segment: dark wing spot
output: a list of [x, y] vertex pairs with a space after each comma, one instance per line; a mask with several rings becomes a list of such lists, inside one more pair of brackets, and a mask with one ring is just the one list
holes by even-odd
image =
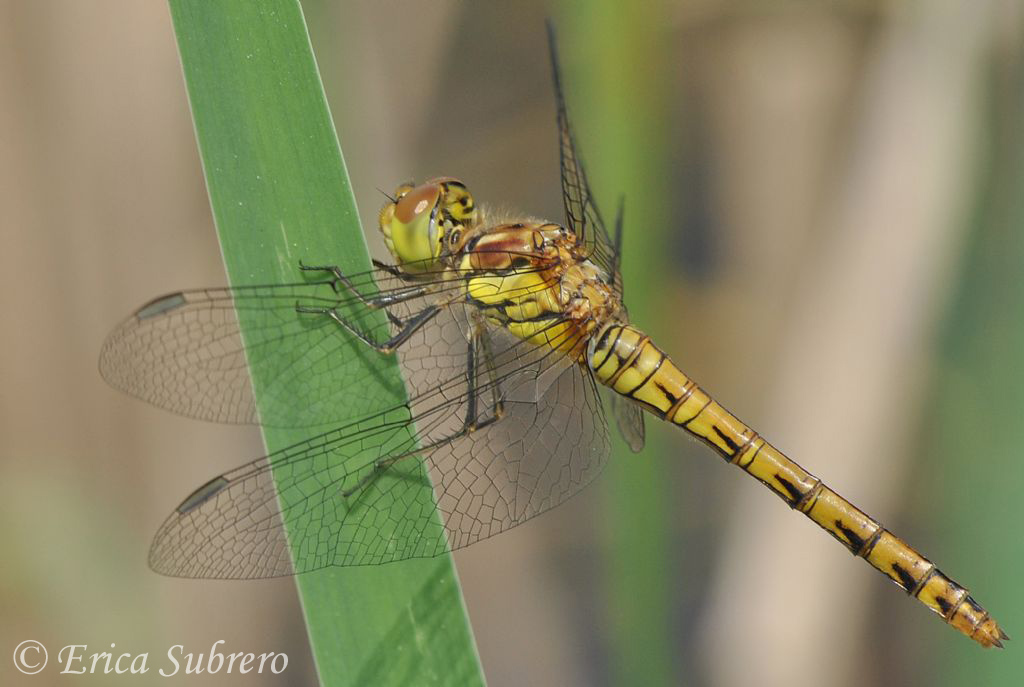
[[185, 297], [183, 293], [179, 292], [157, 298], [143, 306], [136, 313], [136, 317], [141, 320], [157, 316], [181, 306], [185, 304]]
[[225, 477], [220, 476], [211, 480], [198, 488], [181, 503], [176, 510], [180, 514], [185, 514], [200, 506], [225, 488], [229, 482]]

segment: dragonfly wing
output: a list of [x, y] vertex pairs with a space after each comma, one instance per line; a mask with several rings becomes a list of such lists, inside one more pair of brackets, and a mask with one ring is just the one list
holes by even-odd
[[[367, 565], [439, 554], [502, 532], [560, 504], [591, 481], [606, 462], [609, 450], [607, 427], [592, 374], [580, 365], [565, 366], [552, 382], [544, 373], [563, 365], [564, 355], [520, 341], [503, 330], [494, 328], [485, 333], [488, 361], [471, 393], [463, 370], [437, 382], [435, 388], [402, 405], [320, 435], [221, 475], [196, 490], [175, 510], [159, 530], [149, 556], [153, 569], [172, 576], [228, 578], [272, 577], [333, 566]], [[533, 383], [540, 391], [538, 398], [522, 391]], [[465, 431], [468, 416], [481, 426]], [[434, 516], [435, 502], [443, 515], [443, 526]], [[503, 407], [498, 417], [494, 415], [496, 398]]]
[[[264, 457], [215, 478], [188, 496], [160, 527], [151, 546], [149, 564], [156, 571], [169, 576], [228, 579], [275, 577], [337, 565], [381, 563], [395, 558], [434, 554], [442, 534], [436, 522], [431, 532], [432, 501], [421, 462], [407, 460], [351, 496], [344, 495], [370, 473], [379, 453], [368, 445], [379, 443], [398, 455], [415, 447], [408, 429], [409, 409], [404, 405], [364, 421], [344, 426]], [[294, 542], [294, 558], [288, 541]]]
[[559, 505], [590, 483], [606, 464], [610, 449], [607, 425], [595, 382], [589, 369], [573, 363], [566, 365], [565, 355], [519, 342], [502, 352], [502, 344], [513, 337], [503, 330], [495, 329], [489, 334], [496, 339], [496, 370], [504, 405], [502, 419], [454, 444], [450, 450], [438, 451], [430, 457], [439, 506], [445, 518], [450, 545], [454, 550], [499, 533]]
[[588, 183], [583, 163], [577, 148], [566, 105], [554, 29], [550, 21], [547, 26], [556, 102], [560, 157], [561, 183], [564, 209], [568, 226], [583, 244], [589, 257], [609, 274], [617, 293], [622, 293], [622, 280], [619, 271], [619, 257], [618, 242], [612, 240], [608, 233]]
[[613, 392], [609, 392], [606, 396], [609, 400], [617, 427], [622, 437], [633, 452], [640, 452], [645, 444], [645, 429], [643, 412], [638, 405]]
[[[397, 327], [380, 312], [373, 313], [352, 293], [333, 281], [322, 281], [291, 284], [190, 290], [153, 300], [122, 323], [107, 337], [100, 355], [100, 372], [111, 385], [163, 409], [194, 418], [231, 424], [258, 423], [279, 427], [329, 427], [337, 424], [337, 407], [353, 388], [359, 388], [369, 407], [382, 407], [398, 391], [393, 380], [383, 380], [367, 370], [361, 358], [379, 355], [325, 314], [297, 313], [297, 306], [336, 309], [339, 314], [354, 322], [371, 338], [385, 342]], [[430, 276], [411, 286], [379, 270], [351, 277], [351, 284], [361, 292], [400, 300], [389, 308], [398, 316], [408, 316], [457, 288], [457, 282], [445, 281], [439, 274], [431, 295], [401, 301], [414, 289], [428, 283]], [[423, 332], [406, 346], [424, 356], [439, 354], [436, 348], [423, 348]], [[249, 369], [266, 386], [260, 390], [261, 402], [258, 413], [251, 386]], [[239, 316], [245, 321], [245, 340], [241, 333]]]

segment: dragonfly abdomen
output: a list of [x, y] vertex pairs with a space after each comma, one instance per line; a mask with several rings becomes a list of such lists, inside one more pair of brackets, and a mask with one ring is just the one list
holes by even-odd
[[760, 481], [794, 509], [798, 510], [832, 535], [852, 553], [866, 561], [961, 632], [987, 647], [1000, 646], [1006, 635], [966, 589], [941, 572], [933, 563], [758, 435], [719, 404], [689, 378], [643, 332], [629, 325], [611, 323], [593, 338], [587, 361], [599, 381], [660, 417], [680, 427], [705, 442], [730, 462]]

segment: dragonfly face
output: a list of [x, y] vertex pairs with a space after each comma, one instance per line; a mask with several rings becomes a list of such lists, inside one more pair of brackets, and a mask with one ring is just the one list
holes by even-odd
[[460, 246], [466, 231], [478, 222], [478, 214], [473, 198], [463, 183], [455, 179], [446, 177], [431, 180], [419, 185], [404, 184], [396, 189], [394, 200], [385, 204], [380, 213], [379, 224], [389, 250], [403, 270], [411, 274], [425, 273], [437, 268], [444, 254], [452, 252], [452, 247]]

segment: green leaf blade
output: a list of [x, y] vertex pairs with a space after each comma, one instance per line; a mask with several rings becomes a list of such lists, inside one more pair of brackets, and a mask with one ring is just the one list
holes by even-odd
[[[295, 0], [273, 0], [256, 3], [245, 0], [169, 0], [207, 184], [230, 283], [234, 285], [299, 281], [298, 261], [337, 265], [347, 272], [365, 271], [371, 267], [340, 148], [331, 120], [300, 7]], [[445, 556], [380, 566], [324, 570], [296, 577], [317, 667], [323, 684], [483, 684], [483, 678], [451, 559]], [[399, 404], [405, 399], [394, 359], [385, 357], [362, 356], [381, 379], [394, 381], [395, 392], [382, 403]], [[283, 448], [308, 438], [302, 431], [263, 428], [268, 452]], [[338, 422], [365, 416], [384, 407], [369, 407], [365, 398], [354, 395], [347, 407], [338, 407]], [[254, 373], [253, 388], [258, 402], [269, 381]], [[255, 323], [244, 313], [238, 313], [243, 332]], [[423, 498], [431, 499], [429, 485], [423, 489]], [[290, 531], [302, 523], [288, 519]]]

